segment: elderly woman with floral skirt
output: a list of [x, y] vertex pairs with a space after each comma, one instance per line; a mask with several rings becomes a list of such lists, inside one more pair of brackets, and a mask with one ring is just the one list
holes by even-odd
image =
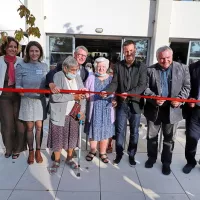
[[[52, 149], [55, 155], [55, 161], [50, 169], [50, 173], [55, 173], [60, 164], [60, 157], [62, 149], [66, 150], [67, 154], [66, 163], [73, 169], [78, 168], [77, 164], [73, 161], [73, 149], [78, 146], [78, 142], [79, 134], [78, 135], [79, 127], [79, 121], [70, 114], [73, 109], [77, 103], [81, 106], [79, 114], [81, 119], [83, 118], [85, 109], [85, 95], [79, 94], [60, 93], [56, 93], [51, 95], [50, 102], [50, 116], [49, 133], [48, 138], [47, 147]], [[71, 90], [83, 90], [84, 86], [80, 76], [77, 73], [78, 69], [79, 69], [77, 61], [71, 56], [68, 56], [64, 61], [62, 65], [62, 71], [58, 72], [54, 75], [54, 82], [60, 89]]]
[[[107, 98], [103, 98], [96, 94], [89, 94], [87, 99], [89, 102], [89, 111], [87, 111], [85, 130], [86, 134], [88, 134], [90, 141], [90, 151], [86, 157], [86, 161], [92, 161], [97, 151], [97, 143], [100, 142], [100, 153], [99, 155], [102, 162], [107, 163], [109, 162], [106, 152], [106, 150], [108, 143], [108, 138], [110, 138], [114, 135], [115, 129], [114, 123], [115, 119], [115, 115], [113, 106], [116, 106], [116, 101], [113, 100], [113, 96], [108, 96]], [[95, 60], [94, 64], [95, 70], [95, 75], [90, 75], [86, 81], [86, 88], [90, 91], [94, 91], [99, 92], [106, 89], [112, 79], [112, 77], [108, 74], [106, 72], [109, 66], [109, 61], [103, 57], [100, 57]]]

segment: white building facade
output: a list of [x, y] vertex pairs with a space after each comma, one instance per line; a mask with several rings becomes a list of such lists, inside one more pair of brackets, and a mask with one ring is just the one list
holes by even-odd
[[[46, 57], [46, 62], [50, 63], [57, 62], [59, 58], [72, 54], [76, 46], [81, 44], [81, 42], [87, 42], [82, 45], [88, 46], [91, 41], [93, 46], [92, 51], [94, 51], [94, 47], [95, 41], [112, 41], [112, 44], [119, 44], [111, 48], [121, 53], [121, 45], [125, 40], [130, 39], [136, 41], [138, 51], [137, 56], [142, 57], [149, 66], [156, 62], [156, 51], [158, 47], [165, 45], [170, 45], [174, 51], [174, 57], [177, 59], [182, 59], [183, 63], [191, 62], [200, 58], [200, 1], [194, 1], [155, 0], [100, 0], [87, 0], [83, 1], [79, 0], [74, 1], [58, 0], [24, 0], [20, 1], [29, 8], [31, 12], [36, 18], [36, 26], [38, 26], [41, 32], [41, 36], [39, 39], [30, 37], [29, 40], [37, 40], [42, 44]], [[0, 11], [0, 18], [5, 20], [0, 20], [0, 31], [6, 31], [11, 34], [17, 29], [21, 28], [25, 30], [26, 26], [25, 21], [18, 16], [17, 9], [21, 3], [17, 0], [0, 0], [1, 4], [9, 9], [9, 14], [7, 9]], [[96, 46], [96, 52], [100, 49]]]

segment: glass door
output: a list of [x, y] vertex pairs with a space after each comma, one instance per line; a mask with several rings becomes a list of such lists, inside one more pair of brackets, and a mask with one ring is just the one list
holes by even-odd
[[190, 41], [189, 44], [188, 54], [187, 61], [187, 65], [191, 65], [190, 64], [198, 61], [199, 59], [200, 61], [200, 41]]
[[149, 53], [150, 43], [150, 39], [146, 38], [132, 38], [132, 37], [130, 38], [126, 37], [122, 39], [121, 56], [121, 60], [125, 59], [124, 58], [123, 51], [123, 43], [127, 40], [131, 40], [135, 42], [136, 44], [136, 59], [146, 64], [148, 64], [149, 60]]
[[73, 54], [75, 50], [75, 40], [74, 36], [66, 36], [54, 35], [51, 35], [47, 36], [47, 42], [48, 46], [47, 53], [48, 54], [47, 59], [47, 63], [49, 63], [49, 65], [54, 65], [59, 62], [64, 60], [67, 56], [72, 55], [74, 55]]

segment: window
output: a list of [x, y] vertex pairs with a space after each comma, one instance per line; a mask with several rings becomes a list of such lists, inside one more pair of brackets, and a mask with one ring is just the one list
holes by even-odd
[[200, 60], [200, 41], [190, 41], [189, 47], [188, 58], [188, 64], [190, 64], [199, 60]]
[[68, 55], [72, 55], [73, 53], [73, 38], [67, 37], [60, 37], [50, 36], [49, 39], [49, 50], [50, 60], [50, 64], [56, 63], [60, 61], [63, 61]]
[[148, 40], [138, 40], [140, 41], [135, 41], [136, 45], [136, 50], [137, 48], [136, 53], [136, 59], [139, 60], [144, 63], [147, 63], [147, 59], [148, 45]]
[[[125, 38], [124, 41], [129, 40], [133, 40], [135, 42], [136, 46], [136, 54], [135, 56], [137, 60], [147, 64], [148, 62], [148, 53], [149, 43], [149, 39], [143, 39], [129, 38]], [[123, 51], [122, 49], [122, 51], [121, 54]], [[123, 57], [122, 58], [123, 60]]]

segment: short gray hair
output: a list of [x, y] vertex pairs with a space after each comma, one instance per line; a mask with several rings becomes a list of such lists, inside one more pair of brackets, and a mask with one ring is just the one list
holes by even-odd
[[163, 46], [159, 48], [158, 48], [156, 52], [156, 56], [157, 60], [160, 53], [165, 51], [168, 50], [172, 52], [173, 55], [173, 50], [168, 46]]
[[62, 65], [62, 69], [65, 68], [71, 69], [69, 68], [73, 67], [77, 67], [78, 66], [78, 62], [76, 60], [73, 56], [69, 56], [63, 61]]
[[78, 46], [77, 48], [76, 46], [75, 53], [79, 53], [77, 52], [81, 49], [84, 50], [88, 55], [88, 49], [84, 46]]
[[105, 63], [106, 69], [106, 71], [109, 67], [109, 60], [103, 57], [100, 57], [96, 59], [95, 58], [94, 65], [95, 70], [96, 70], [98, 63], [103, 62]]

